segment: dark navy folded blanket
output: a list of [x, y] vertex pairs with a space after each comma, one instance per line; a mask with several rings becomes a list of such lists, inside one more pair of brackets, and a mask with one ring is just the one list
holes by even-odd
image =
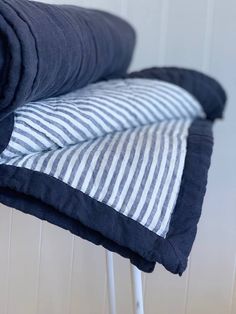
[[102, 78], [119, 76], [125, 73], [130, 62], [135, 42], [135, 35], [133, 29], [123, 20], [108, 13], [66, 5], [53, 5], [23, 0], [0, 0], [0, 121], [17, 107], [27, 102], [59, 95], [81, 87]]

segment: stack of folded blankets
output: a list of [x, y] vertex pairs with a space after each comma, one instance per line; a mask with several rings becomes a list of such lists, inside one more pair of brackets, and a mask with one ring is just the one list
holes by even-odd
[[74, 234], [126, 257], [142, 271], [152, 272], [157, 262], [173, 273], [182, 274], [186, 267], [188, 258], [195, 236], [207, 182], [207, 177], [213, 145], [212, 126], [214, 120], [222, 117], [226, 98], [224, 90], [214, 79], [195, 71], [178, 68], [152, 68], [128, 74], [127, 69], [131, 61], [135, 42], [135, 33], [128, 23], [109, 13], [66, 5], [53, 5], [23, 0], [1, 0], [0, 7], [0, 202], [64, 228]]

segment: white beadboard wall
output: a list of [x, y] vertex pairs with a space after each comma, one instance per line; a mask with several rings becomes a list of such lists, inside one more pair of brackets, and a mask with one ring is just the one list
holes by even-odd
[[[145, 314], [236, 314], [236, 142], [235, 138], [236, 128], [236, 0], [84, 0], [44, 0], [53, 3], [69, 3], [109, 10], [126, 18], [136, 27], [138, 35], [138, 43], [132, 69], [137, 69], [154, 65], [178, 65], [203, 70], [219, 78], [226, 88], [229, 96], [226, 119], [215, 126], [215, 150], [209, 177], [209, 183], [198, 234], [192, 253], [188, 269], [182, 278], [171, 275], [159, 265], [153, 274], [143, 275]], [[0, 206], [0, 314], [108, 314], [108, 304], [106, 287], [105, 252], [103, 248], [95, 246], [73, 236], [68, 232], [7, 207]], [[115, 255], [117, 299], [118, 314], [127, 314], [132, 313], [131, 287], [129, 278], [129, 262]]]

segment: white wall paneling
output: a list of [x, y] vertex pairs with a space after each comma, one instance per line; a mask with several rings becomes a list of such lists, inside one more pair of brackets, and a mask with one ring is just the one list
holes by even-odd
[[[159, 265], [153, 274], [143, 275], [144, 300], [145, 314], [236, 314], [236, 172], [235, 168], [236, 154], [235, 132], [236, 102], [236, 4], [235, 0], [87, 0], [44, 0], [44, 2], [74, 4], [107, 10], [127, 18], [137, 29], [137, 45], [132, 70], [155, 65], [173, 65], [196, 68], [219, 78], [226, 87], [229, 97], [226, 118], [223, 122], [218, 122], [215, 128], [215, 148], [209, 178], [209, 183], [198, 234], [191, 257], [191, 263], [186, 272], [181, 278], [171, 275]], [[105, 250], [75, 237], [68, 232], [32, 217], [0, 205], [0, 314], [108, 314], [108, 307]], [[117, 299], [117, 313], [132, 313], [132, 295], [129, 262], [115, 254], [114, 258]]]

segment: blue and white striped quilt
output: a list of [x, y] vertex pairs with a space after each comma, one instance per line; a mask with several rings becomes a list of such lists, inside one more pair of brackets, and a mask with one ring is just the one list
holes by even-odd
[[[216, 82], [196, 72], [168, 68], [170, 69], [149, 69], [124, 78], [99, 82], [62, 96], [25, 104], [15, 110], [13, 125], [7, 144], [0, 152], [0, 202], [55, 224], [75, 234], [129, 258], [131, 262], [144, 271], [150, 272], [154, 269], [156, 262], [162, 263], [170, 272], [181, 274], [185, 270], [189, 253], [195, 236], [205, 191], [212, 147], [211, 120], [222, 114], [225, 97], [223, 90]], [[157, 76], [163, 76], [163, 81]]]
[[33, 170], [49, 175], [61, 181], [99, 201], [108, 205], [124, 215], [138, 222], [150, 230], [163, 237], [167, 235], [169, 223], [176, 201], [182, 176], [186, 152], [186, 143], [189, 128], [193, 119], [199, 117], [205, 117], [202, 108], [198, 102], [188, 93], [184, 89], [169, 83], [144, 79], [125, 79], [93, 84], [80, 90], [60, 97], [27, 104], [16, 110], [15, 115], [15, 126], [9, 144], [0, 156], [0, 163]]

